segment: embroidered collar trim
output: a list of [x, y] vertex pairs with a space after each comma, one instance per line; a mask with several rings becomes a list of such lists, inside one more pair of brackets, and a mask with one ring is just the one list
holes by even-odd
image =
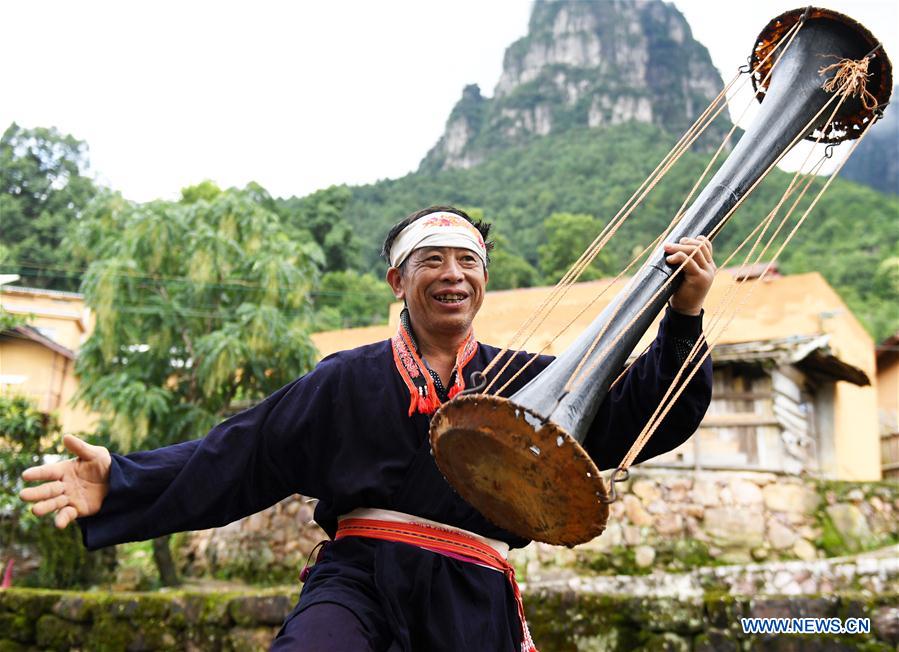
[[[440, 407], [441, 403], [434, 381], [425, 364], [419, 355], [409, 327], [407, 310], [403, 309], [397, 332], [391, 340], [395, 365], [410, 392], [410, 403], [408, 415], [412, 416], [416, 411], [422, 414], [433, 414]], [[454, 366], [454, 380], [448, 394], [450, 401], [466, 388], [462, 370], [475, 354], [478, 347], [471, 328], [468, 334], [458, 349]]]

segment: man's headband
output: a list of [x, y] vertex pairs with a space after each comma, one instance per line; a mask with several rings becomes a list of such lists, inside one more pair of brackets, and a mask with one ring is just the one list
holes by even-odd
[[447, 212], [433, 212], [416, 220], [403, 229], [393, 242], [389, 254], [390, 266], [399, 267], [415, 249], [427, 247], [447, 247], [464, 248], [477, 254], [486, 269], [487, 263], [487, 251], [483, 238], [478, 230], [469, 222], [461, 216]]

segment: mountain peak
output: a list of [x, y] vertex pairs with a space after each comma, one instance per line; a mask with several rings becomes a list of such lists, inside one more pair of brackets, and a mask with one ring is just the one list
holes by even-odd
[[608, 126], [631, 121], [654, 124], [674, 133], [684, 132], [699, 112], [716, 96], [723, 84], [706, 49], [693, 38], [687, 21], [675, 7], [659, 0], [607, 0], [603, 2], [586, 2], [575, 0], [536, 0], [530, 19], [528, 34], [506, 48], [502, 73], [491, 98], [484, 98], [476, 85], [467, 86], [450, 116], [443, 136], [422, 161], [421, 170], [473, 167], [492, 152], [537, 137], [574, 128]]

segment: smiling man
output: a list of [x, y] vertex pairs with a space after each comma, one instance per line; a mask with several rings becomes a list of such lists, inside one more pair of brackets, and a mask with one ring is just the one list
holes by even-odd
[[[420, 375], [425, 384], [420, 389], [422, 410], [431, 414], [443, 401], [453, 397], [465, 387], [462, 370], [476, 348], [471, 325], [483, 301], [487, 281], [488, 246], [481, 232], [463, 212], [447, 207], [433, 207], [413, 214], [393, 227], [386, 238], [382, 253], [390, 265], [386, 277], [397, 299], [404, 301], [399, 332], [392, 344], [400, 356], [409, 356], [420, 367], [423, 358], [432, 373]], [[406, 365], [398, 365], [401, 375], [407, 379]], [[410, 324], [413, 314], [417, 340]], [[477, 225], [488, 234], [489, 226]], [[433, 387], [427, 383], [428, 375], [433, 381]], [[452, 389], [442, 395], [444, 386]]]
[[[90, 549], [186, 530], [220, 526], [265, 508], [295, 493], [319, 498], [314, 517], [331, 539], [311, 569], [304, 569], [305, 584], [299, 601], [272, 645], [275, 650], [323, 651], [533, 650], [517, 588], [506, 573], [508, 549], [528, 542], [492, 524], [454, 492], [439, 472], [430, 453], [428, 429], [432, 413], [465, 388], [466, 379], [489, 364], [499, 349], [476, 341], [471, 324], [484, 299], [488, 278], [489, 227], [450, 207], [432, 207], [411, 215], [390, 230], [383, 249], [390, 265], [386, 280], [405, 305], [396, 335], [389, 340], [328, 356], [313, 370], [251, 408], [223, 422], [202, 439], [121, 457], [67, 435], [65, 443], [76, 458], [27, 470], [23, 478], [44, 483], [21, 492], [38, 516], [56, 511], [56, 525], [63, 528], [76, 517]], [[701, 238], [667, 246], [669, 264], [680, 264], [697, 247], [653, 343], [601, 405], [583, 445], [601, 468], [616, 467], [663, 395], [701, 331], [701, 307], [715, 272], [710, 241]], [[706, 361], [638, 459], [642, 461], [677, 447], [693, 433], [706, 410], [711, 395], [711, 363]], [[549, 364], [552, 358], [541, 356], [511, 384], [506, 394], [514, 393]], [[519, 371], [529, 356], [519, 352], [503, 376]]]

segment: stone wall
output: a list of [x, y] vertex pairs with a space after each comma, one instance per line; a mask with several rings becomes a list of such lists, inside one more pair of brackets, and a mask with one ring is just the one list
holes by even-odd
[[316, 544], [328, 536], [312, 521], [314, 504], [300, 496], [295, 495], [264, 511], [221, 528], [189, 533], [184, 537], [178, 555], [182, 572], [190, 576], [214, 576], [266, 583], [294, 583], [309, 554]]
[[[657, 470], [643, 467], [633, 471], [632, 479], [623, 485], [623, 498], [612, 505], [608, 527], [603, 535], [571, 550], [539, 543], [511, 553], [521, 578], [538, 579], [566, 573], [643, 574], [655, 569], [677, 572], [707, 566], [781, 560], [813, 560], [839, 556], [899, 543], [899, 483], [864, 483], [832, 482], [767, 473]], [[326, 536], [312, 521], [312, 505], [296, 495], [263, 512], [223, 528], [189, 534], [181, 550], [185, 570], [191, 575], [208, 574], [254, 580], [293, 581], [315, 543]]]
[[[525, 592], [528, 623], [541, 652], [628, 652], [657, 650], [707, 652], [746, 650], [863, 650], [867, 652], [894, 650], [899, 641], [899, 594], [881, 594], [874, 597], [850, 594], [786, 599], [775, 597], [735, 597], [711, 594], [690, 598], [610, 596], [564, 588], [544, 588]], [[168, 594], [112, 594], [10, 589], [0, 592], [0, 648], [3, 652], [41, 650], [87, 650], [98, 652], [169, 650], [247, 652], [266, 649], [295, 601], [295, 592], [273, 591], [263, 594], [194, 594], [181, 592]], [[742, 635], [740, 617], [870, 617], [872, 628], [869, 634], [842, 637], [805, 635], [767, 637]]]
[[872, 550], [899, 542], [899, 484], [833, 482], [764, 473], [736, 472], [674, 472], [642, 468], [624, 486], [622, 499], [611, 506], [609, 523], [605, 532], [594, 540], [570, 550], [536, 543], [511, 555], [525, 577], [538, 578], [571, 567], [587, 567], [600, 574], [639, 574], [657, 570], [682, 571], [697, 567], [779, 560], [814, 560]]
[[682, 573], [655, 572], [645, 575], [594, 575], [575, 573], [520, 583], [522, 587], [532, 592], [570, 590], [579, 593], [611, 596], [673, 598], [688, 600], [696, 599], [708, 594], [739, 596], [755, 595], [800, 596], [811, 597], [834, 594], [863, 594], [868, 595], [899, 594], [899, 546], [891, 546], [872, 552], [849, 556], [810, 561], [787, 561], [703, 567]]
[[296, 591], [272, 591], [249, 594], [231, 593], [120, 593], [74, 592], [28, 589], [9, 589], [0, 591], [0, 651], [7, 652], [31, 650], [80, 650], [96, 652], [167, 650], [184, 650], [190, 652], [213, 650], [252, 651], [266, 650], [297, 599]]
[[[569, 591], [529, 594], [528, 619], [535, 642], [542, 652], [735, 652], [743, 650], [788, 652], [851, 651], [885, 652], [893, 650], [899, 641], [899, 596], [892, 594], [871, 598], [849, 595], [836, 595], [814, 598], [788, 599], [773, 597], [739, 597], [707, 595], [700, 598], [685, 600], [671, 598], [621, 597]], [[871, 634], [854, 636], [802, 635], [751, 636], [742, 634], [740, 619], [745, 617], [822, 618], [870, 618]]]

